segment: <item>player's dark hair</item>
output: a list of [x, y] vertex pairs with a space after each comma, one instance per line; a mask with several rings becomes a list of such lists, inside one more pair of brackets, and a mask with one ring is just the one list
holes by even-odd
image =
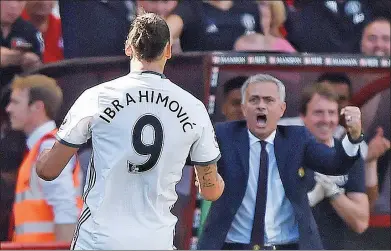
[[238, 89], [240, 89], [243, 84], [247, 79], [249, 77], [243, 76], [239, 76], [232, 78], [225, 82], [223, 88], [223, 94], [225, 99], [229, 93], [233, 90]]
[[161, 17], [156, 14], [152, 13], [146, 13], [136, 17], [133, 21], [131, 25], [128, 37], [126, 42], [127, 46], [131, 45], [134, 49], [133, 53], [136, 58], [140, 60], [144, 60], [150, 62], [157, 59], [162, 53], [165, 47], [170, 41], [170, 35], [169, 28], [166, 22]]

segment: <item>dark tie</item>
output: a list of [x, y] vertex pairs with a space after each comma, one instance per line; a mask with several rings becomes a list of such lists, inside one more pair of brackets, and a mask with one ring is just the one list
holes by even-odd
[[261, 140], [261, 150], [260, 167], [259, 172], [257, 193], [256, 200], [255, 211], [251, 236], [251, 249], [259, 249], [263, 247], [264, 243], [265, 216], [267, 196], [267, 190], [268, 168], [268, 155], [266, 150], [266, 146], [267, 142]]

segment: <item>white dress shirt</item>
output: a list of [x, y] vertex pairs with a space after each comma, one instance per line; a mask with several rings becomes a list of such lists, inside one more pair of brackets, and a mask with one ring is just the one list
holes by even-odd
[[[54, 219], [55, 224], [73, 224], [77, 222], [79, 211], [76, 202], [76, 195], [77, 191], [74, 189], [73, 180], [73, 173], [75, 161], [75, 156], [73, 156], [59, 176], [54, 181], [45, 181], [37, 176], [35, 164], [31, 174], [31, 178], [30, 182], [38, 182], [42, 189], [43, 195], [48, 204], [53, 207]], [[51, 120], [43, 124], [37, 128], [28, 136], [26, 144], [29, 149], [30, 150], [42, 137], [56, 128], [55, 122]], [[55, 139], [49, 139], [42, 142], [39, 152], [40, 153], [45, 149], [51, 149], [55, 142]]]
[[[290, 201], [286, 198], [284, 189], [282, 184], [277, 165], [274, 150], [274, 141], [276, 130], [265, 140], [267, 143], [266, 148], [269, 160], [268, 167], [267, 197], [265, 219], [265, 237], [264, 241], [265, 245], [269, 245], [286, 244], [298, 241], [299, 237], [298, 226]], [[241, 243], [250, 244], [252, 227], [255, 210], [255, 205], [260, 164], [260, 157], [261, 149], [260, 140], [248, 131], [250, 144], [249, 165], [249, 176], [248, 183], [243, 201], [236, 214], [226, 238], [226, 242]]]

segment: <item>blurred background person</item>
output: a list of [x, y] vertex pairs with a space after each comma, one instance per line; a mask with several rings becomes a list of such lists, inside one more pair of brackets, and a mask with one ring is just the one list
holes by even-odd
[[41, 75], [30, 75], [25, 77], [17, 77], [12, 83], [12, 91], [10, 101], [6, 109], [9, 114], [12, 128], [24, 132], [27, 137], [26, 143], [28, 150], [19, 169], [16, 184], [16, 191], [13, 211], [15, 222], [15, 231], [13, 241], [27, 243], [37, 243], [59, 241], [71, 241], [82, 205], [81, 192], [81, 185], [82, 177], [79, 163], [74, 155], [57, 180], [53, 182], [47, 182], [38, 177], [35, 165], [40, 153], [52, 147], [55, 141], [56, 125], [54, 121], [62, 103], [62, 92], [54, 79]]
[[53, 14], [53, 9], [57, 1], [27, 1], [25, 8], [22, 14], [22, 18], [27, 21], [31, 22], [43, 35], [44, 45], [45, 45], [43, 53], [43, 63], [47, 63], [59, 61], [64, 58], [63, 53], [63, 42], [61, 26], [61, 20]]
[[362, 30], [366, 24], [373, 16], [372, 1], [364, 0], [359, 1], [355, 0], [332, 0], [328, 1], [296, 1], [301, 2], [299, 8], [287, 8], [287, 20], [284, 25], [286, 29], [288, 41], [300, 52], [319, 53], [360, 53], [359, 44]]
[[40, 58], [43, 45], [40, 32], [30, 23], [23, 20], [20, 16], [27, 1], [0, 1], [1, 35], [0, 39], [1, 43], [0, 72], [0, 101], [1, 105], [0, 110], [0, 181], [1, 185], [0, 218], [0, 241], [8, 240], [8, 235], [10, 214], [14, 197], [14, 189], [16, 180], [17, 170], [23, 158], [24, 146], [25, 137], [23, 133], [11, 130], [5, 108], [9, 100], [9, 84], [15, 76], [25, 70], [31, 69], [40, 65], [42, 60]]
[[288, 41], [281, 36], [280, 27], [282, 27], [286, 19], [286, 13], [284, 5], [282, 1], [257, 1], [259, 10], [260, 10], [262, 18], [262, 26], [263, 34], [258, 32], [249, 34], [245, 34], [241, 36], [235, 41], [234, 48], [235, 51], [263, 51], [282, 52], [286, 52], [291, 53], [296, 51]]
[[62, 25], [62, 29], [64, 44], [64, 56], [67, 60], [68, 58], [87, 57], [110, 56], [122, 56], [124, 52], [124, 42], [128, 33], [130, 24], [136, 14], [136, 7], [135, 2], [130, 0], [120, 1], [105, 0], [87, 1], [77, 1], [59, 0], [59, 8]]
[[11, 81], [15, 74], [20, 73], [24, 70], [31, 69], [40, 65], [41, 61], [40, 57], [44, 47], [41, 33], [30, 23], [25, 21], [20, 17], [27, 1], [0, 1], [1, 33], [1, 54], [0, 67], [1, 83], [0, 90]]
[[184, 52], [189, 51], [227, 51], [232, 50], [236, 39], [242, 35], [255, 32], [262, 33], [262, 17], [255, 1], [229, 1], [216, 0], [218, 1], [180, 1], [172, 14], [167, 17], [167, 22], [170, 28], [171, 35], [173, 40], [180, 38], [181, 47]]
[[390, 42], [391, 44], [390, 35], [390, 19], [380, 17], [373, 20], [366, 25], [363, 31], [361, 39], [361, 53], [367, 56], [385, 56], [390, 57]]
[[248, 78], [245, 76], [237, 76], [230, 79], [224, 83], [223, 88], [223, 101], [221, 113], [225, 116], [225, 121], [243, 120], [244, 118], [243, 113], [241, 109], [241, 94], [240, 89], [243, 84]]
[[137, 3], [137, 8], [138, 10], [142, 9], [146, 12], [150, 12], [155, 13], [164, 18], [168, 17], [172, 12], [177, 5], [178, 2], [175, 0], [137, 0], [136, 5]]
[[[332, 176], [324, 175], [313, 171], [309, 169], [307, 173], [308, 188], [309, 190], [308, 196], [315, 220], [316, 220], [323, 245], [325, 249], [344, 249], [344, 243], [350, 241], [346, 236], [346, 232], [362, 233], [367, 229], [369, 221], [369, 205], [365, 187], [365, 173], [362, 159], [359, 159], [346, 175]], [[329, 85], [321, 84], [317, 84], [306, 87], [302, 94], [300, 109], [300, 114], [305, 126], [318, 141], [332, 147], [337, 139], [333, 138], [333, 134], [338, 124], [339, 119], [338, 96]]]

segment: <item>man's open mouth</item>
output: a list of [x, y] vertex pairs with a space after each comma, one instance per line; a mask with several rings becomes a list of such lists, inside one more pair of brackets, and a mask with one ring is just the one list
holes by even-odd
[[257, 125], [262, 127], [266, 126], [267, 119], [266, 115], [257, 115]]

